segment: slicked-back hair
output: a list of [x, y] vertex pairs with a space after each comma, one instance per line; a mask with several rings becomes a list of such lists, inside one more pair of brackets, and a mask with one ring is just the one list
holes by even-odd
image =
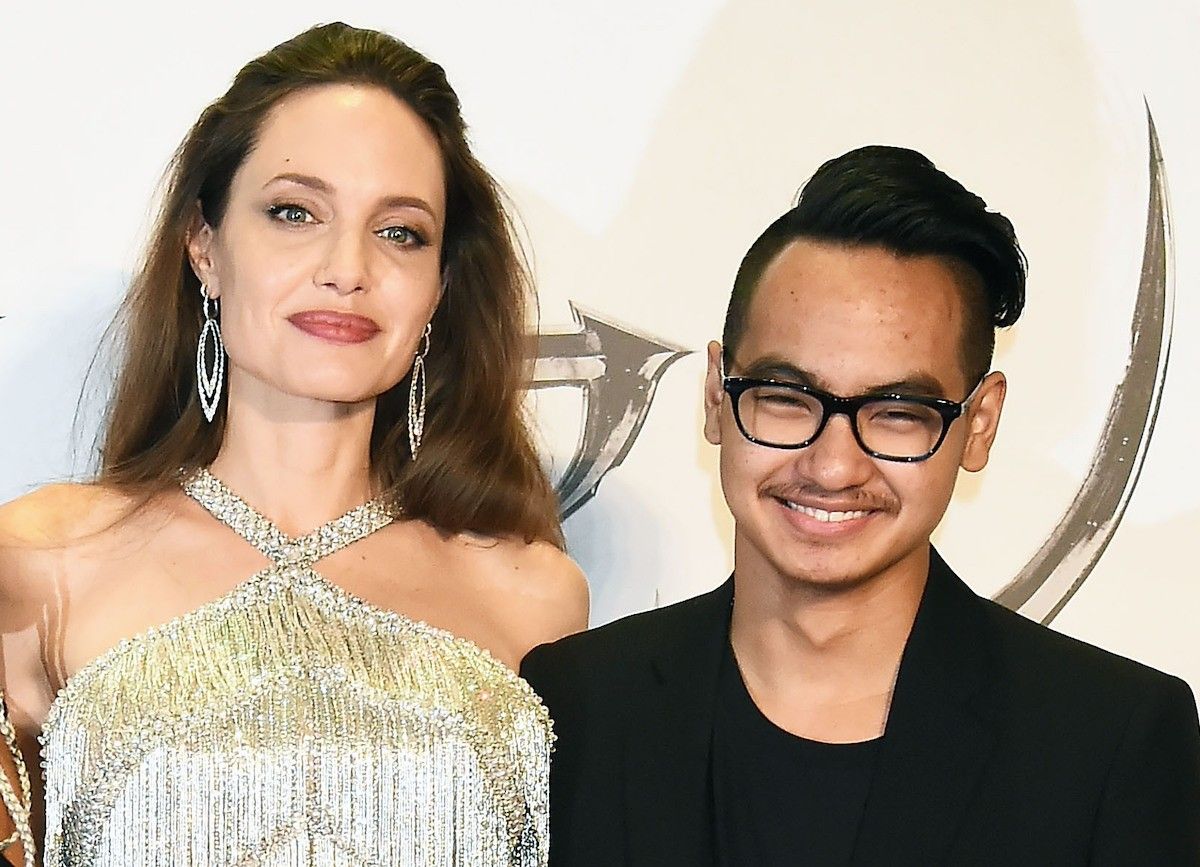
[[989, 370], [994, 349], [995, 329], [1016, 323], [1025, 301], [1026, 260], [1009, 219], [989, 209], [983, 199], [943, 172], [921, 153], [905, 148], [875, 145], [857, 149], [824, 163], [804, 186], [794, 207], [772, 223], [751, 246], [738, 270], [726, 315], [722, 339], [727, 367], [741, 340], [753, 294], [765, 270], [786, 246], [801, 239], [853, 247], [880, 247], [900, 256], [934, 255], [943, 258], [963, 289], [965, 324], [960, 340], [960, 356], [968, 382], [976, 382]]

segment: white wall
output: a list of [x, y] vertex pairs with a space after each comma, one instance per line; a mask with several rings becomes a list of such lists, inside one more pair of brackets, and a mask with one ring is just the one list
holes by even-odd
[[[0, 500], [83, 467], [91, 434], [87, 412], [71, 436], [82, 372], [135, 260], [158, 177], [185, 129], [246, 60], [313, 23], [337, 18], [390, 31], [444, 64], [460, 93], [478, 151], [516, 199], [535, 251], [544, 330], [570, 330], [569, 300], [670, 343], [697, 350], [718, 333], [732, 275], [745, 248], [822, 160], [864, 143], [916, 146], [1013, 219], [1031, 262], [1028, 309], [1021, 323], [1001, 340], [996, 365], [1010, 375], [1010, 397], [999, 444], [986, 473], [965, 480], [936, 541], [951, 562], [982, 592], [995, 593], [1031, 558], [1078, 492], [1127, 359], [1146, 223], [1148, 184], [1145, 97], [1154, 113], [1165, 159], [1176, 247], [1173, 341], [1161, 412], [1129, 509], [1097, 567], [1054, 622], [1056, 628], [1184, 676], [1200, 690], [1200, 572], [1194, 563], [1200, 522], [1200, 185], [1200, 125], [1191, 82], [1200, 79], [1200, 11], [1193, 4], [1018, 0], [1003, 4], [869, 0], [834, 4], [715, 0], [405, 4], [354, 2], [142, 4], [121, 1], [69, 11], [27, 4], [0, 12], [0, 316]], [[668, 368], [634, 449], [566, 526], [571, 549], [591, 577], [596, 621], [707, 590], [728, 573], [730, 524], [714, 477], [715, 455], [699, 436], [702, 355], [692, 354]], [[536, 395], [548, 449], [559, 470], [572, 453], [581, 403], [575, 390], [554, 389]]]

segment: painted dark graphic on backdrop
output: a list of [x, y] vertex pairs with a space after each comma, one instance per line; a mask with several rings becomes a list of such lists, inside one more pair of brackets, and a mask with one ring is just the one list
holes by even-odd
[[594, 496], [601, 481], [608, 472], [620, 465], [632, 447], [646, 419], [658, 381], [670, 365], [690, 352], [624, 327], [571, 303], [571, 312], [580, 331], [541, 334], [533, 388], [573, 386], [583, 390], [583, 423], [574, 455], [556, 486], [564, 520]]
[[1004, 605], [1043, 623], [1049, 623], [1072, 597], [1096, 565], [1120, 523], [1143, 466], [1160, 405], [1167, 370], [1173, 323], [1173, 278], [1174, 252], [1170, 229], [1165, 167], [1154, 123], [1147, 106], [1149, 137], [1149, 205], [1140, 282], [1132, 321], [1130, 351], [1124, 377], [1117, 386], [1088, 473], [1062, 519], [1023, 569], [995, 598]]

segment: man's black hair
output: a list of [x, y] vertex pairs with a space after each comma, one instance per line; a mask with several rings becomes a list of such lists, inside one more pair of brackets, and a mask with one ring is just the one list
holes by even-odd
[[750, 248], [738, 269], [722, 335], [727, 366], [742, 337], [750, 301], [765, 270], [783, 248], [799, 238], [850, 246], [878, 246], [901, 256], [932, 255], [944, 257], [962, 285], [966, 320], [961, 340], [961, 358], [968, 381], [974, 383], [989, 370], [994, 349], [994, 329], [1014, 324], [1024, 305], [1026, 262], [1010, 221], [1000, 213], [987, 210], [986, 202], [940, 170], [925, 156], [911, 149], [877, 145], [860, 148], [824, 163], [804, 186], [795, 206], [772, 223]]

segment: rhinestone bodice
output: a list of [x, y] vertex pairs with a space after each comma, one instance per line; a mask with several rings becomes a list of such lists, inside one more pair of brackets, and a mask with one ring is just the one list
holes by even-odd
[[551, 731], [547, 712], [527, 684], [477, 645], [422, 623], [372, 606], [328, 581], [313, 568], [317, 560], [391, 522], [392, 514], [378, 503], [368, 503], [300, 539], [290, 539], [203, 470], [185, 482], [189, 494], [269, 557], [273, 563], [218, 600], [119, 644], [77, 672], [56, 698], [42, 732], [47, 824], [45, 862], [48, 867], [213, 865], [445, 867], [449, 865], [545, 865], [547, 855], [547, 790]]

